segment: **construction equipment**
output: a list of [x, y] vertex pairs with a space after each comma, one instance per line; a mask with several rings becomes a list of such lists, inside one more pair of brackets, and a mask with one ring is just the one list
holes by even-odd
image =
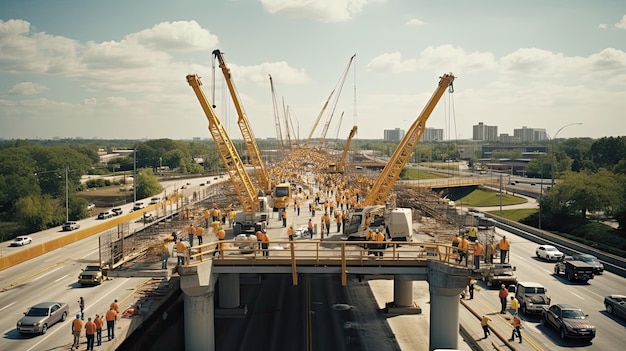
[[[437, 103], [445, 91], [453, 92], [453, 82], [455, 78], [451, 72], [442, 76], [436, 89], [428, 102], [418, 117], [413, 123], [399, 144], [394, 153], [365, 198], [363, 208], [357, 209], [352, 213], [344, 233], [350, 240], [363, 240], [367, 226], [364, 224], [369, 222], [370, 226], [385, 225], [388, 229], [393, 225], [387, 222], [392, 219], [392, 212], [407, 212], [401, 209], [392, 209], [387, 200], [391, 191], [402, 170], [411, 156], [425, 129], [425, 124]], [[388, 233], [392, 240], [408, 240], [412, 232], [403, 233], [399, 231], [393, 235], [389, 229]], [[397, 223], [392, 227], [406, 227], [406, 223]], [[405, 215], [399, 214], [393, 218], [404, 219]]]
[[332, 164], [332, 163], [328, 165], [328, 173], [345, 173], [345, 165], [352, 138], [354, 137], [357, 131], [357, 127], [355, 124], [352, 128], [346, 142], [341, 158], [337, 164]]
[[259, 228], [264, 229], [267, 224], [268, 212], [269, 207], [267, 197], [261, 195], [262, 191], [257, 192], [232, 141], [208, 100], [201, 86], [202, 84], [198, 76], [190, 74], [186, 76], [188, 84], [192, 87], [209, 122], [209, 130], [217, 147], [232, 184], [243, 208], [243, 211], [236, 214], [233, 229], [236, 235], [242, 232], [259, 230]]
[[[285, 148], [285, 144], [283, 140], [281, 127], [280, 124], [280, 119], [279, 106], [276, 99], [273, 81], [271, 75], [268, 74], [270, 82], [272, 98], [275, 123], [276, 132], [276, 136], [278, 140], [279, 145], [279, 149], [282, 150]], [[288, 140], [287, 147], [291, 148], [289, 135], [289, 131], [290, 130], [286, 129], [287, 137]]]
[[240, 100], [232, 79], [230, 71], [225, 62], [220, 50], [216, 49], [212, 53], [214, 57], [219, 61], [219, 65], [226, 81], [227, 85], [238, 115], [238, 123], [245, 144], [248, 152], [248, 156], [254, 168], [256, 177], [260, 187], [267, 195], [271, 192], [272, 186], [270, 176], [261, 157], [259, 149]]
[[338, 90], [337, 96], [336, 96], [331, 105], [332, 107], [324, 125], [323, 130], [321, 134], [319, 144], [321, 150], [322, 145], [323, 147], [325, 137], [329, 127], [331, 121], [343, 87], [349, 69], [356, 55], [355, 53], [350, 59], [348, 64], [339, 81], [335, 89], [334, 88], [324, 104], [322, 109], [316, 118], [313, 126], [309, 133], [306, 141], [304, 146], [309, 146], [310, 140], [321, 118], [333, 97], [334, 93]]

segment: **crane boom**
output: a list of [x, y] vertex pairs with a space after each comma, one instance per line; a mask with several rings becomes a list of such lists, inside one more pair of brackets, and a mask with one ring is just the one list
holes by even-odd
[[280, 124], [280, 120], [279, 107], [277, 103], [275, 93], [273, 81], [271, 75], [268, 74], [271, 88], [274, 115], [275, 121], [276, 134], [279, 143], [280, 149], [284, 149], [285, 146], [283, 141], [281, 128]]
[[363, 203], [364, 206], [383, 205], [390, 193], [402, 170], [411, 156], [425, 129], [425, 124], [436, 105], [447, 88], [453, 93], [453, 82], [455, 78], [452, 73], [448, 73], [441, 76], [438, 86], [428, 102], [418, 117], [413, 123], [400, 143], [392, 156], [368, 194]]
[[226, 168], [236, 192], [243, 207], [244, 213], [253, 213], [260, 210], [257, 195], [252, 182], [235, 147], [208, 100], [201, 86], [202, 84], [198, 76], [189, 74], [186, 78], [189, 84], [193, 89], [207, 118], [209, 124], [208, 128], [211, 134]]
[[255, 172], [260, 188], [268, 195], [271, 191], [271, 181], [270, 176], [261, 157], [257, 143], [244, 111], [229, 70], [219, 49], [217, 49], [212, 52], [213, 56], [218, 59], [220, 67], [224, 76], [237, 112], [238, 114], [238, 124], [242, 134], [243, 139], [247, 149], [250, 160], [254, 168]]
[[342, 155], [338, 164], [337, 165], [337, 171], [341, 173], [345, 172], [345, 165], [352, 138], [354, 137], [357, 131], [357, 125], [353, 126], [350, 132], [343, 151]]

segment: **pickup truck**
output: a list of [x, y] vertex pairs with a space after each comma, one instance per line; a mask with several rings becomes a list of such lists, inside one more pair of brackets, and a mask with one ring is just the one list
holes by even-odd
[[586, 262], [582, 261], [575, 260], [572, 256], [564, 256], [555, 264], [554, 271], [555, 275], [559, 276], [562, 272], [569, 281], [578, 281], [587, 282], [589, 280], [594, 278], [594, 267]]
[[515, 272], [516, 268], [510, 264], [506, 263], [503, 264], [499, 263], [495, 263], [481, 271], [482, 279], [488, 287], [497, 286], [500, 284], [505, 284], [506, 286], [513, 285], [517, 284], [517, 278]]
[[102, 267], [98, 265], [87, 265], [81, 272], [78, 277], [78, 283], [82, 285], [101, 285], [104, 279], [103, 274]]
[[520, 304], [521, 312], [526, 315], [533, 313], [536, 314], [542, 314], [544, 308], [549, 306], [551, 301], [550, 297], [546, 295], [547, 291], [541, 284], [534, 282], [517, 282], [515, 289], [515, 296]]

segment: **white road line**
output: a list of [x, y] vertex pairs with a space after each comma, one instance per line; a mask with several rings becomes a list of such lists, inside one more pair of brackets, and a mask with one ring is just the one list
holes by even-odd
[[598, 294], [594, 292], [590, 289], [588, 288], [584, 288], [587, 292], [596, 296], [602, 299], [604, 299], [604, 296]]
[[63, 279], [69, 275], [67, 274], [58, 279], [54, 281], [55, 283]]
[[55, 269], [51, 270], [44, 274], [40, 275], [37, 277], [31, 280], [33, 282], [38, 280], [62, 268], [63, 267], [58, 267]]
[[90, 256], [97, 252], [98, 252], [99, 249], [97, 248], [87, 254], [81, 257], [80, 259], [85, 259], [85, 258]]
[[9, 303], [11, 304], [5, 306], [5, 307], [0, 308], [0, 312], [1, 311], [13, 305], [14, 304], [16, 303], [14, 301], [13, 303]]
[[581, 296], [570, 291], [571, 294], [579, 298], [584, 300], [584, 297]]

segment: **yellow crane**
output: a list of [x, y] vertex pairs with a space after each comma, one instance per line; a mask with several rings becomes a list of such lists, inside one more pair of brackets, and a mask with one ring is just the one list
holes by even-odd
[[243, 139], [247, 149], [249, 158], [254, 168], [256, 177], [260, 187], [266, 194], [271, 193], [272, 187], [270, 176], [261, 157], [259, 149], [239, 97], [231, 76], [230, 70], [227, 66], [220, 50], [216, 49], [212, 53], [214, 57], [218, 60], [220, 69], [221, 69], [225, 79], [236, 110], [238, 115], [238, 124], [242, 134]]
[[286, 129], [287, 142], [287, 146], [283, 140], [282, 131], [280, 124], [280, 119], [279, 106], [276, 98], [273, 81], [272, 76], [268, 74], [270, 83], [271, 89], [274, 116], [275, 120], [276, 135], [278, 140], [279, 148], [282, 152], [286, 145], [289, 149], [291, 148], [290, 141], [289, 131], [290, 130]]
[[408, 161], [425, 130], [425, 124], [444, 92], [448, 89], [452, 94], [453, 90], [453, 82], [455, 78], [452, 73], [447, 73], [442, 76], [435, 91], [426, 105], [418, 117], [413, 123], [399, 144], [397, 148], [371, 189], [364, 201], [363, 206], [384, 204], [390, 193], [402, 170]]
[[351, 214], [343, 233], [348, 236], [348, 240], [364, 240], [364, 234], [367, 229], [365, 223], [369, 222], [370, 227], [376, 227], [384, 225], [388, 236], [392, 240], [406, 241], [412, 235], [411, 222], [411, 209], [405, 208], [389, 208], [388, 197], [402, 170], [414, 151], [416, 146], [424, 132], [426, 122], [443, 94], [447, 89], [451, 94], [453, 90], [453, 82], [455, 78], [451, 72], [442, 76], [435, 91], [418, 117], [413, 123], [401, 141], [385, 167], [373, 185], [362, 203], [363, 208], [358, 208]]
[[345, 173], [345, 166], [347, 157], [351, 142], [357, 131], [357, 127], [355, 124], [352, 128], [346, 141], [345, 147], [340, 158], [339, 162], [336, 164], [332, 164], [332, 163], [328, 165], [328, 173]]
[[206, 116], [209, 123], [208, 128], [217, 147], [224, 164], [243, 208], [242, 215], [235, 217], [235, 232], [239, 232], [254, 229], [260, 224], [264, 227], [264, 224], [267, 219], [267, 214], [262, 214], [268, 210], [267, 202], [267, 198], [263, 196], [258, 196], [259, 194], [256, 190], [232, 141], [208, 100], [202, 88], [202, 84], [199, 77], [195, 74], [191, 74], [186, 77], [188, 83], [192, 88]]

